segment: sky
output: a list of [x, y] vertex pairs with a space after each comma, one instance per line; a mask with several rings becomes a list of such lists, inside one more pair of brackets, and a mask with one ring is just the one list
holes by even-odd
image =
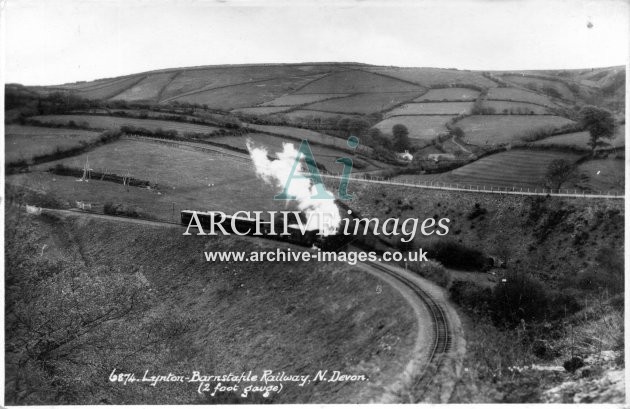
[[157, 69], [218, 64], [350, 61], [381, 65], [453, 68], [482, 70], [551, 69], [598, 67], [626, 64], [628, 59], [630, 8], [628, 0], [284, 0], [3, 0], [4, 33], [5, 82], [29, 85], [48, 85], [118, 76]]

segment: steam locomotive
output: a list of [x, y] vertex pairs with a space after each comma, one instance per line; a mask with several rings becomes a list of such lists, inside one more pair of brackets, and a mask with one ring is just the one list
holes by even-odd
[[[254, 236], [257, 226], [256, 220], [254, 219], [225, 215], [224, 221], [218, 222], [224, 216], [217, 213], [196, 211], [201, 226], [206, 232], [210, 229], [213, 215], [214, 213], [215, 226], [221, 225], [225, 231], [231, 234], [248, 231], [247, 235], [285, 242], [301, 246], [310, 248], [314, 246], [326, 251], [340, 251], [345, 249], [352, 239], [352, 236], [345, 236], [341, 234], [335, 234], [324, 236], [318, 235], [319, 230], [315, 229], [302, 231], [297, 224], [291, 224], [287, 226], [287, 231], [288, 235], [279, 235], [284, 229], [281, 221], [275, 224], [274, 229], [276, 234], [271, 234], [271, 226], [267, 223], [261, 223], [259, 227], [261, 235]], [[185, 226], [189, 226], [193, 215], [194, 211], [190, 210], [181, 210], [181, 223]], [[216, 226], [215, 231], [220, 231]]]

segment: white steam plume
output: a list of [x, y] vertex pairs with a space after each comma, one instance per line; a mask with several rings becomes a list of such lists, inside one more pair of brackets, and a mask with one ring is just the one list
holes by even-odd
[[[333, 199], [312, 199], [318, 192], [316, 185], [309, 178], [293, 178], [288, 189], [288, 194], [296, 197], [297, 206], [299, 210], [304, 212], [308, 221], [307, 230], [319, 229], [323, 235], [334, 234], [341, 221], [340, 213]], [[298, 155], [298, 151], [292, 143], [283, 143], [283, 151], [276, 154], [277, 160], [269, 160], [267, 150], [263, 147], [254, 147], [249, 139], [246, 144], [254, 165], [257, 175], [265, 182], [280, 189], [278, 193], [282, 192]], [[300, 166], [295, 174], [303, 174]], [[335, 197], [331, 192], [326, 191], [331, 197]], [[324, 186], [320, 186], [321, 190], [326, 190]], [[305, 162], [302, 157], [301, 163]]]

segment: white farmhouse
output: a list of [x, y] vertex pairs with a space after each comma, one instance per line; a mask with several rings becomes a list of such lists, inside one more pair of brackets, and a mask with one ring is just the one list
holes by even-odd
[[402, 153], [397, 153], [396, 155], [398, 159], [411, 162], [413, 159], [413, 155], [408, 152], [408, 150], [406, 150]]

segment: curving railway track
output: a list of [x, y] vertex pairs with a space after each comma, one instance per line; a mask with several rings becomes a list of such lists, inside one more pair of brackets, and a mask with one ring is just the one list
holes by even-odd
[[[442, 384], [444, 379], [439, 379], [439, 375], [444, 371], [448, 377], [452, 377], [453, 366], [447, 362], [454, 359], [453, 355], [462, 354], [458, 350], [460, 342], [457, 333], [458, 322], [453, 323], [449, 321], [450, 315], [446, 312], [441, 302], [412, 279], [395, 269], [373, 262], [365, 261], [364, 264], [396, 281], [416, 297], [420, 299], [426, 308], [431, 322], [431, 329], [430, 342], [426, 343], [428, 350], [425, 355], [425, 350], [416, 350], [409, 363], [414, 363], [409, 380], [404, 382], [407, 396], [411, 403], [424, 402], [446, 402], [444, 397], [448, 398], [452, 392], [448, 391], [449, 387]], [[100, 212], [74, 209], [70, 210], [52, 209], [44, 208], [43, 211], [60, 214], [80, 214], [115, 220], [126, 220], [130, 222], [175, 227], [181, 226], [180, 222], [149, 219], [119, 215], [107, 215]], [[442, 393], [447, 389], [446, 396]]]
[[366, 264], [392, 277], [405, 285], [424, 302], [428, 310], [432, 320], [432, 343], [427, 362], [424, 369], [417, 380], [413, 383], [412, 388], [415, 391], [420, 391], [430, 383], [430, 375], [434, 375], [438, 371], [445, 356], [451, 349], [453, 338], [446, 313], [440, 303], [431, 295], [410, 279], [392, 269], [389, 269], [377, 263], [366, 261]]

